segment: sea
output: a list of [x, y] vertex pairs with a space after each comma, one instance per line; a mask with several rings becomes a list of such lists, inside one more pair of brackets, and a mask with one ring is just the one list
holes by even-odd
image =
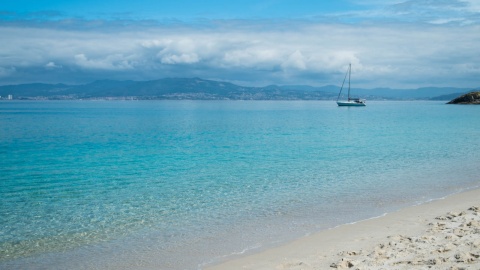
[[344, 224], [376, 217], [410, 206], [442, 198], [448, 195], [480, 187], [480, 105], [446, 105], [444, 101], [368, 101], [366, 107], [338, 107], [334, 101], [119, 101], [0, 101], [0, 269], [203, 269], [209, 265], [284, 244], [297, 238]]

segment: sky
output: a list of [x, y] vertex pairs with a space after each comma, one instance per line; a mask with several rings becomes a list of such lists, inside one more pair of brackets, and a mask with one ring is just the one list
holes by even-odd
[[96, 0], [71, 1], [49, 0], [5, 0], [0, 2], [0, 85], [27, 83], [55, 83], [82, 84], [104, 79], [145, 81], [170, 77], [183, 78], [196, 77], [230, 82], [246, 86], [287, 85], [340, 85], [350, 62], [352, 66], [352, 86], [367, 88], [402, 88], [406, 89], [430, 86], [480, 88], [480, 0], [339, 0], [335, 1], [293, 0], [248, 0], [236, 1], [214, 0], [178, 0], [174, 1], [152, 0]]

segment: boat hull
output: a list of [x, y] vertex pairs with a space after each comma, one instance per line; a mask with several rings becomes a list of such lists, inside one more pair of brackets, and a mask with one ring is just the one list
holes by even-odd
[[356, 107], [365, 106], [367, 105], [363, 102], [351, 101], [337, 101], [337, 105], [340, 106], [351, 106]]

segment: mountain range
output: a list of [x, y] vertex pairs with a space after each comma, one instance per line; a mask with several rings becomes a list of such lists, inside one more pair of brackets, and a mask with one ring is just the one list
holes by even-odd
[[[272, 85], [264, 87], [250, 87], [240, 86], [232, 83], [196, 78], [166, 78], [157, 80], [143, 81], [131, 81], [101, 80], [86, 84], [78, 85], [33, 83], [29, 84], [8, 85], [0, 86], [0, 96], [4, 98], [9, 95], [13, 95], [13, 99], [172, 99], [177, 100], [181, 99], [204, 100], [332, 100], [337, 98], [340, 87], [332, 85], [317, 87], [302, 85], [288, 85], [282, 86]], [[401, 89], [382, 88], [368, 89], [352, 88], [351, 92], [356, 96], [370, 100], [450, 100], [472, 90], [471, 88], [437, 87], [428, 87], [415, 89]]]

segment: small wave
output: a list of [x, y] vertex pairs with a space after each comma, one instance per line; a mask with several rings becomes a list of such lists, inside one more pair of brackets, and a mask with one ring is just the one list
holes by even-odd
[[259, 249], [263, 246], [259, 243], [255, 244], [247, 247], [240, 251], [235, 251], [229, 254], [219, 256], [208, 261], [200, 264], [197, 266], [197, 270], [202, 270], [204, 267], [225, 261], [225, 259], [237, 256], [243, 255], [250, 251]]

